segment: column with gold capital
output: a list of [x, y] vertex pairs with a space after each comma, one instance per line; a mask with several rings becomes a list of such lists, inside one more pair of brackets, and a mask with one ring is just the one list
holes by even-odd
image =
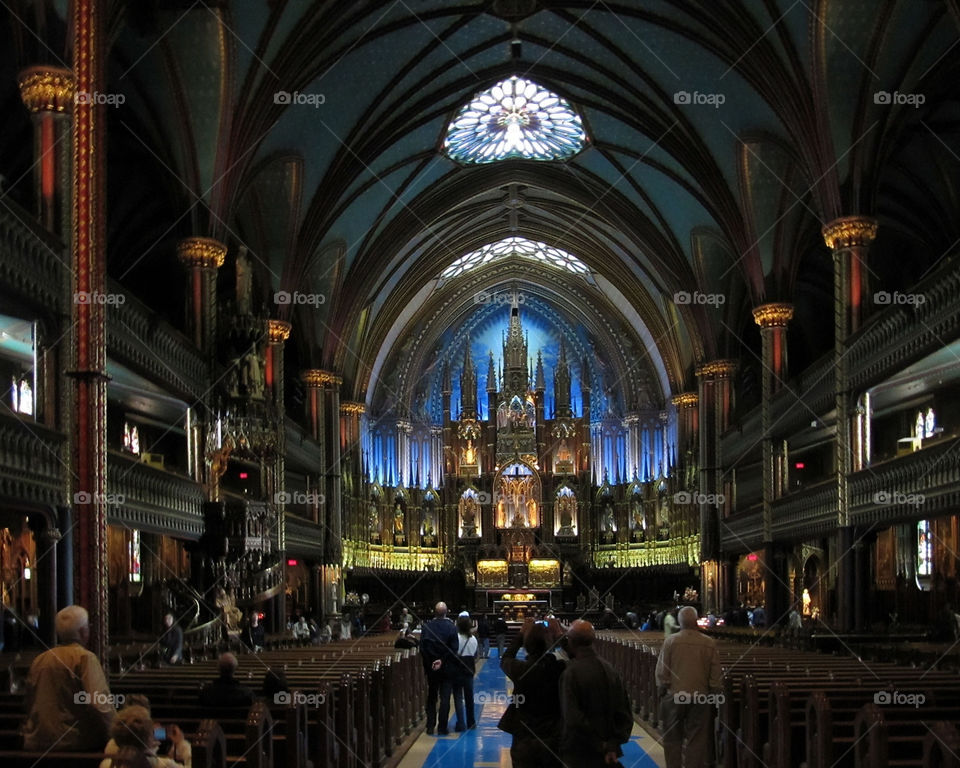
[[736, 362], [725, 359], [717, 359], [704, 364], [697, 369], [699, 391], [698, 395], [699, 451], [699, 497], [701, 532], [701, 561], [713, 561], [719, 556], [719, 521], [724, 501], [722, 495], [722, 477], [719, 456], [720, 436], [728, 427], [733, 404], [732, 377], [736, 369]]
[[278, 548], [281, 552], [285, 552], [285, 513], [284, 509], [285, 489], [285, 442], [286, 432], [284, 406], [284, 345], [290, 334], [291, 326], [288, 322], [275, 319], [267, 319], [267, 340], [264, 370], [267, 393], [275, 409], [277, 428], [277, 449], [273, 464], [273, 482], [272, 493], [279, 510], [277, 532]]
[[761, 391], [762, 463], [762, 522], [766, 576], [765, 581], [765, 609], [772, 623], [786, 613], [790, 597], [785, 552], [774, 544], [772, 534], [772, 502], [782, 494], [785, 468], [781, 453], [774, 448], [771, 399], [782, 387], [787, 374], [787, 354], [786, 331], [794, 311], [792, 305], [784, 303], [767, 303], [753, 309], [754, 320], [760, 328], [762, 353]]
[[[314, 483], [318, 493], [325, 495], [327, 491], [325, 475], [327, 464], [327, 456], [324, 436], [326, 421], [324, 410], [325, 404], [323, 394], [323, 388], [329, 374], [319, 369], [309, 369], [301, 372], [301, 378], [306, 386], [306, 396], [305, 400], [306, 418], [310, 435], [316, 443], [320, 455], [318, 473]], [[314, 516], [314, 522], [323, 523], [320, 503], [313, 506]]]
[[189, 237], [178, 242], [177, 247], [178, 258], [187, 270], [187, 329], [196, 346], [211, 360], [214, 355], [216, 340], [216, 273], [225, 261], [227, 249], [224, 244], [212, 238], [204, 237]]
[[848, 476], [853, 471], [854, 455], [852, 421], [855, 417], [854, 402], [849, 387], [850, 374], [847, 347], [849, 337], [857, 331], [862, 323], [867, 295], [867, 260], [870, 247], [877, 235], [878, 224], [875, 218], [857, 215], [839, 218], [827, 224], [822, 231], [825, 243], [832, 251], [834, 274], [835, 363], [836, 461], [839, 557], [837, 575], [838, 618], [840, 630], [851, 630], [857, 625], [858, 601], [854, 558], [850, 553], [857, 535], [850, 523]]
[[30, 113], [34, 131], [33, 172], [37, 216], [43, 226], [58, 236], [65, 245], [69, 245], [71, 230], [71, 133], [76, 87], [73, 70], [42, 65], [30, 67], [20, 72], [18, 78], [21, 99]]
[[341, 377], [331, 372], [325, 372], [324, 389], [325, 410], [327, 419], [324, 439], [326, 447], [326, 464], [324, 468], [326, 479], [326, 487], [324, 508], [329, 532], [327, 552], [331, 562], [338, 563], [342, 561], [343, 511], [341, 476], [340, 394], [340, 388], [343, 382]]

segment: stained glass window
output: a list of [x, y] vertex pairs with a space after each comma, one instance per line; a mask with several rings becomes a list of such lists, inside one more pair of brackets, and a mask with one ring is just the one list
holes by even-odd
[[932, 575], [932, 560], [933, 556], [932, 537], [932, 533], [929, 519], [917, 522], [918, 539], [917, 558], [917, 572], [918, 576], [926, 576], [928, 577]]
[[33, 415], [34, 409], [34, 398], [32, 388], [29, 379], [25, 375], [18, 378], [13, 377], [11, 391], [13, 408], [14, 412], [29, 415]]
[[510, 158], [521, 158], [539, 160], [557, 160], [571, 157], [585, 146], [586, 137], [581, 118], [565, 99], [529, 80], [513, 76], [476, 95], [472, 101], [460, 109], [449, 126], [445, 142], [445, 150], [452, 159], [471, 164], [488, 163]]
[[141, 550], [140, 531], [134, 528], [131, 532], [131, 537], [128, 544], [129, 581], [136, 583], [141, 581]]
[[520, 237], [509, 237], [494, 243], [488, 244], [457, 259], [440, 274], [441, 279], [448, 279], [456, 277], [473, 268], [504, 258], [512, 256], [533, 259], [560, 269], [566, 270], [585, 277], [589, 275], [588, 267], [573, 255], [559, 248]]

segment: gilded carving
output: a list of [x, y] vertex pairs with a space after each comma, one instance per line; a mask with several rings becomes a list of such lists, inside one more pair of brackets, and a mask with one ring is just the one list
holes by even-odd
[[179, 241], [177, 245], [177, 256], [186, 267], [193, 267], [217, 269], [223, 265], [227, 250], [226, 246], [213, 238], [201, 237], [190, 237]]
[[72, 71], [65, 69], [45, 67], [27, 68], [20, 73], [18, 81], [22, 102], [32, 114], [44, 111], [60, 113], [72, 113], [76, 90], [76, 83]]
[[840, 249], [858, 246], [867, 246], [876, 238], [878, 223], [876, 219], [864, 216], [849, 216], [836, 219], [823, 227], [822, 232], [826, 245], [833, 251]]

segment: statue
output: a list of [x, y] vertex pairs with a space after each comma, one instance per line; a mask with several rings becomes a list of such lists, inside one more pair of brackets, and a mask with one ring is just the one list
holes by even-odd
[[256, 399], [262, 398], [264, 393], [264, 385], [263, 372], [260, 359], [255, 347], [245, 356], [243, 361], [246, 373], [247, 383], [247, 391], [250, 397]]
[[537, 503], [533, 498], [527, 500], [526, 505], [527, 513], [526, 520], [526, 524], [534, 528], [537, 524]]
[[435, 527], [434, 529], [433, 515], [432, 511], [427, 511], [424, 516], [422, 528], [424, 538], [432, 538], [434, 533]]
[[380, 526], [379, 513], [376, 505], [372, 500], [368, 507], [368, 522], [372, 539], [379, 539], [380, 533]]
[[470, 495], [463, 496], [460, 503], [461, 513], [461, 537], [471, 537], [476, 536], [476, 514], [478, 502], [474, 496]]
[[473, 446], [472, 439], [468, 439], [467, 446], [464, 451], [463, 463], [467, 465], [472, 465], [476, 464], [476, 454]]
[[404, 537], [404, 513], [401, 505], [398, 501], [395, 506], [394, 515], [394, 533], [396, 537]]
[[604, 531], [607, 533], [611, 533], [615, 532], [615, 526], [614, 511], [612, 502], [607, 501], [604, 508]]
[[558, 511], [559, 526], [557, 534], [563, 536], [575, 535], [574, 524], [574, 517], [576, 509], [576, 497], [570, 492], [560, 495], [557, 503]]

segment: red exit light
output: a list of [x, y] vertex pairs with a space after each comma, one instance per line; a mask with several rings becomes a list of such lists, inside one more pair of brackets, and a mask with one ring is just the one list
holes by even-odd
[[747, 560], [751, 562], [756, 562], [758, 559], [758, 555], [757, 555], [753, 553], [747, 555]]
[[803, 462], [796, 462], [795, 465], [795, 469], [800, 470], [804, 469], [805, 467], [805, 463]]
[[248, 473], [246, 472], [240, 472], [239, 475], [239, 479], [244, 479], [242, 480], [248, 479]]
[[290, 566], [297, 566], [298, 564], [298, 560], [294, 559], [288, 559], [287, 561], [287, 565]]

